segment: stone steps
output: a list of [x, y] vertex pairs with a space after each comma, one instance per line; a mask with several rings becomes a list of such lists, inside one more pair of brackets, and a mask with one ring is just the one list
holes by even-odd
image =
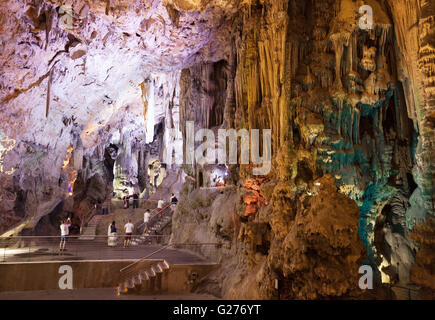
[[170, 269], [169, 265], [164, 259], [162, 262], [158, 262], [152, 265], [148, 268], [143, 269], [136, 272], [120, 283], [116, 289], [117, 295], [122, 295], [138, 293], [142, 290], [146, 290], [151, 291], [158, 292], [162, 290], [162, 286], [161, 279], [162, 275]]
[[96, 235], [96, 230], [98, 225], [102, 218], [102, 215], [95, 215], [89, 222], [87, 227], [84, 229], [82, 233], [78, 239], [81, 240], [94, 240]]
[[409, 285], [407, 286], [403, 286], [393, 285], [391, 289], [394, 293], [396, 297], [396, 300], [419, 300], [419, 288], [416, 286]]
[[[166, 198], [170, 195], [169, 191], [172, 185], [178, 181], [178, 175], [172, 172], [168, 174], [168, 175], [159, 186], [156, 192], [147, 200], [145, 202], [143, 206], [144, 208], [138, 208], [134, 209], [131, 207], [127, 209], [121, 208], [115, 209], [111, 214], [115, 215], [120, 214], [131, 214], [132, 218], [138, 214], [136, 213], [141, 213], [141, 218], [145, 208], [152, 210], [153, 213], [157, 204], [157, 200]], [[101, 220], [103, 216], [101, 215], [95, 215], [89, 222], [87, 227], [83, 231], [79, 239], [82, 240], [94, 240], [96, 235], [97, 227]], [[149, 235], [153, 234], [158, 233], [172, 221], [170, 215], [169, 218], [164, 215], [162, 220], [157, 221], [156, 225], [152, 225], [148, 231], [143, 235]], [[139, 239], [135, 237], [131, 242], [132, 245], [138, 245], [150, 239]], [[133, 220], [134, 225], [136, 224]]]
[[131, 245], [138, 245], [142, 244], [146, 242], [149, 242], [153, 239], [149, 236], [160, 232], [172, 221], [172, 217], [169, 213], [168, 215], [164, 215], [162, 219], [158, 221], [154, 225], [150, 226], [148, 230], [138, 238], [136, 238], [131, 241]]

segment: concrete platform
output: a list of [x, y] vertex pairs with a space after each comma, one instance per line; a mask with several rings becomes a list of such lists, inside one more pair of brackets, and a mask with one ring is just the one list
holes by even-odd
[[[56, 291], [60, 291], [59, 299], [95, 299], [94, 293], [98, 292], [89, 289], [103, 290], [100, 299], [114, 299], [117, 287], [121, 280], [122, 270], [130, 265], [137, 266], [136, 262], [140, 261], [140, 267], [145, 269], [149, 265], [164, 260], [170, 267], [170, 272], [161, 279], [165, 285], [159, 293], [159, 300], [161, 295], [175, 295], [174, 300], [185, 294], [190, 294], [192, 286], [190, 280], [191, 274], [205, 275], [218, 265], [186, 250], [170, 248], [159, 245], [144, 245], [124, 248], [120, 247], [108, 247], [105, 242], [87, 242], [87, 245], [83, 245], [83, 241], [75, 240], [68, 244], [66, 252], [60, 252], [55, 243], [24, 248], [18, 248], [4, 256], [4, 262], [0, 262], [0, 293], [3, 292], [0, 298], [8, 296], [23, 299], [36, 299], [42, 295], [48, 299], [57, 297]], [[59, 290], [64, 271], [60, 271], [65, 267], [70, 268], [72, 276], [73, 290]], [[148, 298], [156, 295], [153, 291], [148, 294]], [[23, 290], [27, 294], [20, 294]]]
[[214, 300], [219, 298], [210, 295], [202, 294], [164, 295], [140, 295], [118, 296], [114, 294], [114, 290], [110, 288], [99, 288], [97, 289], [86, 289], [64, 290], [50, 290], [28, 291], [0, 292], [0, 300]]
[[[161, 245], [147, 245], [131, 246], [124, 249], [122, 246], [112, 247], [107, 246], [106, 242], [88, 241], [73, 239], [67, 244], [66, 251], [60, 252], [57, 241], [53, 241], [41, 244], [23, 248], [0, 248], [0, 263], [14, 262], [17, 263], [21, 262], [64, 261], [97, 260], [131, 260], [143, 258], [164, 247]], [[152, 259], [164, 259], [171, 264], [182, 264], [203, 263], [208, 261], [199, 256], [186, 250], [166, 248], [151, 256]]]

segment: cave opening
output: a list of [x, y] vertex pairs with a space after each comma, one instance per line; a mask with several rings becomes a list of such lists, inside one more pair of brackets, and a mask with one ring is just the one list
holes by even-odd
[[199, 171], [198, 176], [198, 186], [199, 188], [204, 187], [204, 176], [202, 171]]
[[295, 124], [292, 125], [293, 139], [293, 143], [295, 147], [298, 147], [300, 145], [301, 141], [300, 131], [297, 125]]
[[366, 133], [371, 139], [374, 139], [373, 120], [374, 119], [370, 116], [362, 116], [360, 120], [359, 129], [359, 137], [363, 138]]
[[413, 176], [412, 173], [408, 172], [409, 173], [406, 173], [407, 180], [409, 191], [410, 196], [415, 190], [418, 186], [415, 181]]
[[396, 116], [394, 103], [393, 99], [390, 99], [386, 111], [385, 117], [382, 124], [384, 129], [385, 134], [390, 134], [390, 132], [396, 132]]
[[210, 113], [208, 123], [209, 121], [209, 128], [219, 127], [223, 123], [224, 119], [224, 112], [226, 96], [227, 86], [227, 72], [228, 64], [226, 60], [222, 60], [213, 64], [213, 69], [210, 76], [210, 80], [214, 85], [207, 93], [214, 97], [214, 100], [209, 111]]

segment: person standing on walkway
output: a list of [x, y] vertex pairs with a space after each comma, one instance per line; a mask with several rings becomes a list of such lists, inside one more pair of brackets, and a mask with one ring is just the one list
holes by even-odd
[[124, 247], [125, 249], [125, 247], [130, 245], [131, 241], [132, 234], [134, 229], [134, 225], [131, 222], [131, 220], [128, 220], [128, 222], [124, 227], [125, 232]]
[[61, 235], [61, 239], [59, 247], [60, 251], [65, 251], [66, 242], [68, 241], [69, 229], [70, 225], [71, 227], [71, 221], [69, 217], [67, 220], [63, 220], [61, 226], [60, 224]]
[[150, 218], [151, 216], [151, 214], [148, 209], [147, 209], [144, 214], [144, 229], [143, 233], [144, 233], [148, 230]]
[[176, 206], [178, 202], [178, 200], [173, 192], [170, 199], [172, 210], [173, 213], [174, 211]]
[[160, 216], [161, 219], [162, 217], [162, 211], [164, 203], [164, 202], [161, 198], [159, 201], [158, 199], [157, 210]]
[[108, 228], [108, 246], [116, 246], [117, 242], [117, 232], [115, 224], [115, 221], [112, 221]]
[[128, 209], [129, 207], [129, 201], [130, 195], [129, 197], [129, 192], [127, 191], [125, 196], [123, 197], [124, 205], [124, 209]]
[[103, 204], [102, 210], [102, 214], [105, 215], [109, 214], [109, 208], [111, 203], [110, 199], [106, 199]]
[[133, 195], [133, 209], [138, 208], [139, 208], [139, 196], [137, 192], [136, 191]]

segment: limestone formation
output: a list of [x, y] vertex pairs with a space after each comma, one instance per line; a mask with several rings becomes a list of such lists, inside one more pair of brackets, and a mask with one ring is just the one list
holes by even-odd
[[[417, 284], [426, 296], [433, 290], [432, 236], [434, 208], [435, 142], [435, 3], [431, 0], [228, 0], [206, 1], [168, 0], [66, 0], [13, 0], [0, 2], [0, 235], [50, 233], [46, 217], [70, 215], [78, 227], [100, 202], [121, 200], [126, 191], [139, 193], [144, 200], [154, 193], [168, 173], [179, 177], [179, 203], [172, 224], [172, 242], [221, 242], [221, 247], [197, 252], [221, 262], [221, 266], [197, 288], [227, 298], [278, 298], [274, 282], [279, 279], [281, 297], [302, 299], [367, 298], [357, 287], [359, 266], [364, 263], [374, 268], [376, 290], [389, 290], [383, 284], [400, 285]], [[186, 121], [193, 121], [195, 131], [204, 128], [217, 133], [219, 129], [271, 129], [271, 171], [265, 176], [252, 175], [254, 164], [234, 164], [164, 163], [171, 146], [187, 146]], [[360, 9], [365, 4], [373, 10], [372, 21], [364, 20]], [[197, 138], [194, 147], [203, 143]]]

